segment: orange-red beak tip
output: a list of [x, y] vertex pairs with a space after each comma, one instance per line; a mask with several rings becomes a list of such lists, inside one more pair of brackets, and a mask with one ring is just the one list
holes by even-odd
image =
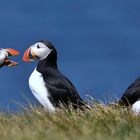
[[16, 50], [11, 48], [6, 48], [5, 50], [11, 55], [19, 55], [20, 54], [19, 51]]
[[23, 61], [29, 62], [30, 61], [29, 57], [29, 53], [30, 49], [29, 47], [24, 53], [23, 57], [22, 58]]

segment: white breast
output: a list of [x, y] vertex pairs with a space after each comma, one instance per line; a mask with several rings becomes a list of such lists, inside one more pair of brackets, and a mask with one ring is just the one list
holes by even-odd
[[135, 114], [140, 114], [140, 101], [136, 101], [132, 106], [132, 110], [134, 113]]
[[42, 74], [37, 71], [36, 68], [35, 69], [32, 73], [29, 79], [29, 86], [33, 94], [40, 103], [50, 112], [54, 112], [55, 110], [54, 106], [53, 105], [50, 101], [48, 97], [50, 97], [50, 95], [45, 85], [45, 82], [44, 82]]

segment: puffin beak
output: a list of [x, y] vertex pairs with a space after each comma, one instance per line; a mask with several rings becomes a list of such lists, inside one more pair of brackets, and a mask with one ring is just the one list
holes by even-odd
[[9, 66], [14, 66], [18, 64], [18, 63], [8, 59], [8, 56], [17, 55], [19, 55], [19, 52], [17, 50], [10, 48], [6, 48], [4, 49], [8, 54], [8, 55], [4, 61], [4, 65]]
[[22, 60], [27, 62], [32, 61], [38, 57], [36, 56], [35, 53], [32, 52], [31, 54], [31, 48], [28, 48], [24, 53]]
[[10, 61], [7, 57], [4, 62], [5, 65], [8, 66], [14, 66], [18, 64], [17, 62], [11, 60]]
[[17, 50], [10, 48], [6, 48], [4, 49], [8, 54], [8, 56], [15, 55], [19, 55], [19, 52]]
[[29, 47], [24, 53], [22, 60], [25, 61], [30, 61], [29, 57], [29, 53], [31, 50]]

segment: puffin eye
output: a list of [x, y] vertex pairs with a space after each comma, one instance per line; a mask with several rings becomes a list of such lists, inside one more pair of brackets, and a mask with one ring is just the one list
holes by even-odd
[[38, 50], [40, 47], [38, 44], [37, 46]]

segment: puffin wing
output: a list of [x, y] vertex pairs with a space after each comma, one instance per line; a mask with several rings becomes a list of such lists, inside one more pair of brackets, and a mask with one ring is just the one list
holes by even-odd
[[131, 105], [135, 102], [140, 99], [140, 77], [138, 77], [126, 90], [122, 96], [121, 99], [120, 103], [121, 103], [127, 106]]
[[44, 75], [43, 76], [46, 86], [54, 100], [58, 103], [60, 103], [61, 102], [66, 104], [67, 105], [68, 105], [70, 101], [73, 104], [79, 105], [82, 101], [82, 100], [78, 94], [77, 90], [75, 88], [71, 82], [70, 80], [69, 80], [64, 76], [57, 70], [55, 71], [51, 71], [51, 73]]

